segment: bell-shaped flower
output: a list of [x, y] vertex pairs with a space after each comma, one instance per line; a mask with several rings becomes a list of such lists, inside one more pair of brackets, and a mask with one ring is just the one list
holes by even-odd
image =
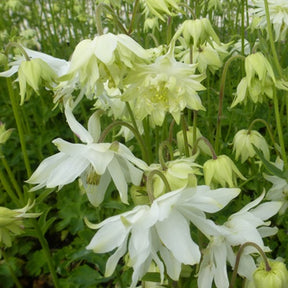
[[98, 96], [102, 94], [104, 90], [103, 84], [107, 82], [109, 87], [114, 87], [116, 88], [120, 86], [123, 78], [127, 71], [133, 67], [135, 62], [144, 61], [148, 59], [150, 54], [129, 36], [123, 34], [115, 35], [111, 33], [97, 36], [92, 40], [88, 39], [82, 40], [76, 47], [72, 55], [70, 68], [66, 74], [60, 80], [64, 81], [57, 87], [57, 94], [63, 94], [67, 90], [66, 86], [72, 87], [72, 90], [78, 87], [89, 99], [93, 96]]
[[[199, 287], [208, 288], [212, 287], [212, 282], [214, 281], [217, 288], [229, 288], [229, 280], [226, 266], [228, 261], [232, 267], [235, 265], [236, 257], [233, 247], [239, 246], [247, 242], [255, 242], [264, 251], [269, 251], [269, 248], [265, 246], [262, 238], [277, 234], [278, 229], [275, 227], [269, 227], [270, 222], [266, 221], [277, 213], [281, 206], [281, 202], [272, 201], [260, 204], [265, 195], [263, 194], [253, 201], [249, 203], [239, 211], [230, 216], [226, 222], [221, 226], [218, 227], [217, 233], [211, 236], [204, 233], [210, 240], [210, 242], [203, 253], [203, 259], [200, 265], [200, 268], [198, 276], [198, 283]], [[256, 268], [255, 262], [251, 254], [257, 252], [254, 248], [250, 249], [245, 248], [243, 255], [242, 253], [240, 264], [239, 262], [238, 274], [247, 278], [251, 279], [253, 272]]]
[[262, 103], [265, 95], [272, 100], [273, 96], [273, 90], [275, 86], [279, 89], [287, 91], [288, 90], [287, 85], [284, 80], [276, 80], [273, 70], [272, 66], [266, 58], [261, 52], [258, 52], [253, 54], [248, 55], [245, 59], [245, 69], [246, 75], [240, 82], [237, 87], [236, 95], [231, 106], [231, 108], [242, 102], [247, 103], [247, 97], [252, 99], [253, 103]]
[[110, 143], [96, 143], [99, 137], [100, 129], [100, 123], [98, 122], [96, 112], [90, 117], [88, 124], [88, 131], [76, 120], [72, 112], [69, 102], [67, 102], [65, 108], [65, 113], [67, 121], [72, 131], [79, 137], [83, 144], [77, 143], [71, 143], [59, 138], [52, 141], [56, 145], [60, 152], [43, 160], [27, 182], [31, 184], [38, 184], [30, 190], [34, 191], [43, 187], [52, 188], [57, 186], [60, 188], [64, 185], [72, 182], [80, 176], [87, 191], [88, 198], [94, 206], [98, 206], [102, 201], [109, 183], [112, 179], [119, 192], [121, 199], [124, 203], [128, 202], [127, 190], [129, 186], [126, 184], [131, 182], [135, 185], [139, 185], [142, 177], [142, 170], [147, 168], [145, 162], [135, 157], [129, 149], [124, 145], [118, 142]]
[[249, 281], [247, 285], [244, 287], [249, 288], [263, 288], [261, 287], [270, 288], [283, 288], [287, 287], [288, 279], [288, 272], [285, 263], [273, 260], [271, 262], [271, 260], [267, 262], [269, 262], [269, 266], [270, 270], [266, 270], [266, 265], [262, 262], [261, 262], [258, 268], [254, 271], [253, 275], [253, 279]]
[[200, 83], [206, 76], [195, 74], [196, 65], [187, 64], [176, 61], [173, 55], [173, 48], [171, 48], [166, 55], [158, 57], [154, 63], [148, 65], [142, 64], [137, 65], [128, 75], [125, 81], [127, 87], [123, 94], [122, 100], [129, 102], [137, 120], [142, 120], [149, 115], [151, 124], [161, 126], [168, 111], [179, 124], [181, 112], [186, 108], [197, 110], [205, 110], [197, 91], [205, 90], [205, 87]]
[[[6, 247], [11, 247], [12, 243], [12, 237], [16, 235], [18, 235], [24, 232], [24, 228], [23, 219], [26, 218], [33, 218], [37, 217], [42, 214], [40, 213], [25, 213], [29, 210], [35, 205], [29, 201], [26, 206], [20, 209], [11, 209], [4, 207], [0, 207], [0, 246], [2, 242]], [[0, 254], [1, 256], [1, 251]]]
[[239, 194], [240, 190], [227, 188], [212, 190], [207, 186], [198, 186], [198, 187], [182, 189], [166, 193], [155, 200], [150, 207], [146, 205], [136, 206], [132, 211], [126, 212], [116, 216], [111, 217], [96, 225], [88, 224], [91, 228], [99, 229], [86, 248], [92, 250], [96, 253], [105, 253], [116, 249], [114, 253], [109, 258], [107, 262], [105, 276], [109, 276], [113, 273], [120, 258], [125, 255], [128, 250], [130, 260], [129, 263], [133, 268], [132, 281], [131, 287], [135, 287], [140, 279], [145, 275], [148, 270], [152, 260], [155, 262], [159, 269], [162, 282], [164, 278], [164, 264], [165, 264], [167, 275], [177, 282], [181, 271], [181, 264], [193, 265], [199, 263], [201, 256], [200, 250], [197, 244], [191, 238], [189, 221], [191, 222], [199, 229], [207, 234], [213, 234], [217, 228], [213, 221], [206, 219], [205, 212], [214, 213], [220, 210]]
[[230, 187], [236, 187], [237, 185], [237, 179], [238, 177], [243, 180], [247, 179], [241, 174], [241, 173], [237, 167], [231, 159], [226, 155], [220, 155], [215, 159], [211, 159], [206, 161], [203, 166], [204, 177], [205, 179], [205, 184], [211, 186], [220, 184], [222, 187], [226, 187], [227, 185]]
[[233, 152], [235, 152], [235, 156], [236, 160], [238, 160], [240, 156], [241, 160], [241, 163], [243, 163], [249, 158], [253, 158], [256, 154], [256, 152], [253, 146], [257, 147], [263, 153], [265, 158], [269, 161], [270, 155], [269, 148], [267, 143], [265, 139], [258, 131], [252, 130], [248, 130], [242, 129], [235, 134], [233, 141]]
[[[280, 215], [284, 214], [288, 207], [288, 184], [287, 179], [283, 178], [280, 177], [276, 175], [272, 175], [264, 174], [264, 178], [268, 181], [272, 183], [272, 187], [267, 191], [266, 199], [276, 201], [280, 201], [282, 202], [282, 206], [279, 212]], [[284, 161], [279, 158], [277, 158], [275, 162], [276, 163], [273, 163], [274, 166], [282, 171], [283, 171], [284, 167]]]
[[219, 38], [213, 28], [208, 18], [200, 18], [202, 19], [189, 20], [185, 20], [175, 35], [180, 34], [182, 33], [187, 45], [193, 44], [196, 47], [204, 44], [208, 42], [212, 45], [214, 45], [213, 44], [212, 40], [216, 42], [220, 46], [220, 42]]

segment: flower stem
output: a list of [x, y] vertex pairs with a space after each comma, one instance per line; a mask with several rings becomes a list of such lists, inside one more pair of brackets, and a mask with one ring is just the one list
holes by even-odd
[[245, 57], [242, 55], [237, 55], [230, 57], [226, 62], [223, 69], [220, 85], [219, 96], [218, 112], [217, 121], [216, 133], [215, 142], [215, 150], [218, 155], [219, 151], [219, 143], [221, 136], [221, 122], [223, 110], [223, 102], [224, 96], [225, 84], [227, 76], [228, 69], [233, 60], [240, 59], [245, 60]]
[[132, 16], [130, 24], [128, 31], [128, 35], [130, 35], [132, 33], [133, 29], [133, 27], [135, 20], [138, 10], [139, 4], [139, 0], [135, 0], [137, 1], [134, 1], [133, 12], [132, 11]]
[[245, 242], [245, 243], [241, 245], [237, 254], [235, 263], [234, 268], [234, 269], [230, 283], [229, 288], [234, 288], [237, 275], [238, 269], [240, 262], [241, 257], [244, 250], [247, 246], [251, 246], [257, 249], [260, 255], [261, 255], [264, 262], [265, 263], [266, 271], [270, 271], [271, 269], [267, 258], [265, 254], [261, 248], [260, 247], [260, 246], [253, 242]]
[[160, 143], [159, 148], [159, 161], [161, 165], [162, 169], [163, 170], [167, 170], [167, 166], [165, 162], [164, 156], [163, 155], [163, 151], [165, 147], [166, 147], [169, 153], [168, 156], [169, 154], [169, 160], [173, 159], [173, 150], [171, 144], [170, 145], [169, 141], [164, 141]]
[[149, 172], [147, 176], [147, 192], [151, 205], [154, 200], [153, 182], [153, 179], [154, 175], [158, 175], [162, 180], [165, 185], [166, 189], [166, 192], [170, 192], [171, 190], [171, 188], [166, 178], [162, 172], [158, 170], [153, 170]]
[[41, 245], [44, 252], [51, 275], [53, 282], [55, 288], [60, 288], [58, 279], [53, 261], [50, 251], [48, 243], [43, 234], [41, 228], [40, 228], [38, 223], [37, 220], [33, 219], [32, 218], [33, 223], [37, 236], [38, 239]]
[[11, 277], [12, 278], [14, 283], [17, 288], [23, 288], [22, 284], [21, 284], [16, 275], [13, 269], [9, 263], [8, 257], [9, 258], [6, 254], [6, 253], [3, 248], [0, 253], [3, 256], [4, 260], [6, 263], [8, 267]]
[[188, 129], [186, 121], [184, 116], [182, 113], [181, 118], [181, 125], [183, 134], [184, 146], [185, 156], [188, 157], [189, 157], [189, 145], [187, 135], [187, 129]]

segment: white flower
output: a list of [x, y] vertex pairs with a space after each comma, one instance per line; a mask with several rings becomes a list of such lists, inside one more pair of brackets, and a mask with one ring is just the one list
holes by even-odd
[[[288, 183], [286, 179], [273, 175], [264, 174], [264, 178], [270, 182], [272, 183], [272, 187], [268, 190], [266, 197], [269, 200], [278, 201], [282, 201], [283, 204], [279, 212], [281, 214], [282, 214], [287, 210], [288, 206]], [[275, 165], [278, 169], [283, 170], [284, 166], [284, 165], [283, 161], [279, 158], [277, 158], [275, 164]]]
[[159, 269], [162, 282], [164, 278], [164, 264], [165, 264], [167, 275], [177, 282], [181, 271], [181, 264], [193, 265], [200, 262], [201, 255], [200, 250], [197, 244], [191, 239], [190, 228], [190, 221], [205, 234], [214, 234], [217, 227], [212, 221], [207, 219], [204, 212], [215, 213], [227, 205], [229, 201], [238, 195], [241, 190], [227, 188], [212, 190], [207, 186], [200, 186], [193, 188], [182, 189], [167, 193], [158, 198], [153, 202], [151, 207], [145, 205], [137, 206], [131, 211], [115, 216], [109, 218], [97, 225], [87, 224], [92, 228], [99, 229], [86, 248], [97, 253], [105, 253], [117, 249], [107, 261], [105, 276], [109, 276], [113, 273], [120, 258], [125, 255], [128, 249], [130, 259], [129, 265], [133, 267], [132, 283], [130, 287], [135, 287], [138, 281], [145, 275], [149, 268], [152, 260], [156, 263]]
[[[144, 61], [148, 58], [150, 54], [129, 36], [123, 34], [115, 35], [111, 33], [102, 35], [96, 36], [93, 40], [89, 39], [82, 40], [76, 47], [72, 55], [70, 68], [64, 76], [60, 80], [64, 81], [57, 87], [58, 99], [62, 96], [68, 96], [64, 93], [71, 93], [75, 88], [80, 88], [82, 94], [90, 98], [101, 95], [104, 90], [104, 82], [110, 87], [120, 87], [122, 79], [129, 69], [131, 69], [137, 60]], [[68, 89], [67, 90], [67, 86], [72, 88]]]
[[[36, 51], [23, 47], [23, 48], [29, 57], [29, 58], [34, 59], [40, 59], [49, 65], [50, 67], [57, 75], [59, 77], [66, 73], [68, 71], [70, 63], [62, 59], [56, 58], [47, 54], [40, 52]], [[14, 62], [9, 63], [10, 69], [6, 71], [0, 73], [0, 77], [10, 77], [17, 72], [22, 62], [26, 61], [25, 57], [23, 56], [18, 56], [17, 60], [13, 61]]]
[[[232, 247], [241, 245], [247, 242], [253, 242], [259, 245], [263, 251], [269, 251], [269, 248], [264, 245], [262, 238], [276, 234], [278, 230], [276, 227], [269, 227], [270, 221], [264, 222], [277, 213], [281, 206], [281, 202], [277, 202], [275, 201], [258, 204], [264, 199], [264, 193], [256, 199], [248, 204], [235, 214], [231, 215], [227, 221], [215, 231], [218, 231], [212, 237], [206, 234], [211, 240], [203, 254], [203, 260], [200, 265], [200, 269], [198, 277], [198, 286], [202, 288], [210, 288], [212, 284], [213, 280], [218, 288], [228, 288], [229, 282], [227, 273], [226, 262], [228, 261], [233, 268], [236, 258], [236, 256], [233, 251]], [[254, 249], [247, 249], [247, 247], [242, 255], [238, 270], [238, 274], [249, 279], [252, 275], [256, 268], [255, 262], [250, 254], [257, 251]]]
[[[271, 24], [273, 25], [275, 36], [275, 41], [281, 40], [281, 41], [285, 40], [287, 32], [288, 26], [288, 2], [285, 0], [268, 0], [268, 4]], [[267, 25], [265, 8], [264, 1], [262, 0], [254, 0], [253, 2], [255, 3], [255, 7], [252, 11], [252, 13], [255, 17], [260, 18], [256, 26], [261, 29], [267, 29]]]
[[88, 125], [88, 131], [77, 121], [72, 113], [72, 109], [67, 101], [65, 108], [65, 114], [69, 125], [71, 129], [80, 139], [85, 144], [71, 143], [59, 138], [54, 140], [53, 142], [61, 152], [49, 157], [42, 162], [27, 182], [31, 184], [39, 184], [30, 190], [34, 191], [45, 186], [49, 188], [57, 187], [61, 188], [62, 186], [72, 182], [80, 176], [84, 182], [84, 187], [88, 190], [87, 194], [89, 199], [93, 205], [98, 206], [102, 201], [108, 185], [112, 179], [119, 192], [121, 199], [124, 203], [128, 203], [127, 190], [127, 183], [131, 182], [135, 185], [139, 185], [142, 177], [142, 171], [135, 167], [135, 165], [144, 170], [147, 166], [143, 161], [135, 157], [129, 149], [124, 145], [118, 142], [110, 143], [95, 143], [99, 136], [100, 130], [95, 113], [90, 117]]

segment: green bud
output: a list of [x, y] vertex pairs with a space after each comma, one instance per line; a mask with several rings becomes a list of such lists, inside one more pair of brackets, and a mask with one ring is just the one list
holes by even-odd
[[245, 180], [247, 179], [243, 176], [234, 163], [228, 156], [224, 155], [220, 155], [215, 159], [211, 159], [206, 161], [203, 166], [203, 170], [204, 174], [205, 182], [206, 185], [211, 186], [219, 184], [223, 187], [229, 186], [230, 187], [236, 187], [237, 185], [237, 177], [242, 178], [240, 179]]
[[268, 272], [265, 268], [265, 264], [261, 263], [258, 269], [254, 272], [253, 276], [253, 280], [251, 281], [254, 285], [255, 288], [286, 288], [288, 284], [288, 272], [284, 263], [276, 261], [270, 261], [269, 264], [271, 268]]
[[0, 53], [0, 65], [6, 65], [8, 62], [8, 58], [4, 53]]
[[237, 161], [239, 157], [241, 158], [241, 162], [243, 163], [249, 158], [253, 158], [256, 154], [255, 149], [254, 151], [253, 145], [263, 152], [264, 156], [268, 161], [270, 157], [269, 147], [265, 139], [258, 131], [253, 130], [247, 131], [249, 130], [242, 129], [235, 134], [233, 141], [233, 150], [236, 154], [236, 159]]
[[11, 128], [7, 130], [5, 128], [5, 124], [4, 124], [0, 122], [0, 144], [4, 144], [9, 138], [14, 129], [12, 128]]
[[130, 189], [130, 194], [134, 204], [137, 205], [143, 205], [148, 204], [150, 203], [149, 198], [147, 194], [146, 187], [142, 186], [138, 186], [132, 185]]

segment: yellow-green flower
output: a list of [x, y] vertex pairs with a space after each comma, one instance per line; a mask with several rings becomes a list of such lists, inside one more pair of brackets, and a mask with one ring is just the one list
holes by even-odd
[[216, 42], [220, 46], [220, 42], [219, 38], [213, 28], [208, 18], [200, 18], [202, 19], [188, 20], [184, 21], [182, 25], [176, 34], [176, 35], [182, 33], [185, 40], [188, 45], [192, 44], [195, 46], [199, 46], [204, 44], [208, 42], [212, 45], [212, 40]]
[[265, 139], [258, 131], [252, 130], [248, 130], [242, 129], [235, 134], [233, 141], [233, 152], [235, 152], [235, 156], [237, 161], [239, 157], [241, 158], [241, 162], [243, 163], [249, 158], [253, 158], [256, 154], [253, 145], [263, 152], [264, 156], [268, 161], [270, 157], [269, 147]]
[[5, 124], [0, 121], [0, 144], [4, 144], [9, 138], [14, 129], [11, 128], [6, 130], [5, 125]]
[[16, 235], [18, 235], [24, 232], [24, 229], [23, 218], [33, 218], [37, 217], [42, 213], [25, 213], [34, 206], [34, 203], [31, 204], [29, 201], [26, 206], [21, 209], [14, 209], [14, 210], [4, 207], [0, 207], [0, 244], [2, 243], [7, 247], [11, 247], [12, 243], [12, 237]]
[[205, 182], [206, 185], [211, 186], [220, 184], [222, 188], [227, 186], [231, 187], [236, 187], [237, 185], [237, 179], [238, 177], [243, 180], [247, 179], [243, 176], [234, 163], [228, 156], [224, 155], [220, 155], [215, 159], [211, 159], [206, 161], [203, 166], [203, 170], [204, 174]]
[[20, 64], [18, 72], [19, 84], [20, 88], [21, 104], [23, 104], [26, 96], [26, 100], [30, 99], [31, 89], [35, 91], [39, 95], [40, 84], [45, 81], [48, 87], [52, 87], [52, 83], [56, 82], [57, 75], [53, 70], [46, 62], [39, 58], [35, 58], [28, 61], [24, 61]]
[[136, 118], [142, 120], [149, 115], [151, 124], [162, 126], [166, 113], [170, 113], [179, 124], [181, 112], [186, 108], [197, 110], [206, 110], [203, 106], [200, 98], [197, 92], [206, 89], [200, 82], [206, 77], [202, 75], [195, 74], [196, 65], [188, 64], [177, 62], [171, 52], [172, 48], [166, 55], [158, 57], [154, 63], [147, 65], [143, 64], [137, 65], [135, 69], [130, 72], [126, 80], [127, 88], [123, 94], [122, 100], [129, 102]]
[[271, 270], [267, 271], [264, 263], [262, 262], [258, 268], [257, 268], [253, 274], [253, 279], [247, 282], [246, 288], [264, 288], [262, 287], [269, 288], [286, 288], [288, 283], [288, 272], [284, 263], [283, 262], [275, 261], [269, 261], [269, 265], [271, 269]]

